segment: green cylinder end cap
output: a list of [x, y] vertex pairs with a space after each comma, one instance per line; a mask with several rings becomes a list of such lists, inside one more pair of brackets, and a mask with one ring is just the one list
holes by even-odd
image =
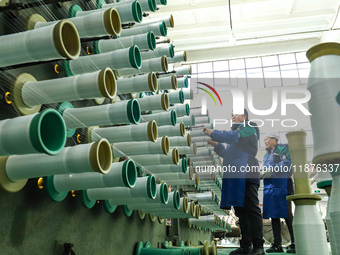
[[132, 3], [132, 12], [134, 20], [134, 21], [139, 23], [142, 22], [143, 14], [141, 5], [139, 1], [136, 1]]
[[180, 91], [179, 92], [179, 99], [181, 104], [183, 104], [185, 100], [184, 93], [182, 90]]
[[60, 193], [56, 191], [54, 187], [53, 180], [54, 176], [47, 176], [49, 177], [44, 177], [44, 190], [49, 198], [56, 202], [58, 202], [62, 201], [67, 197], [68, 193], [69, 192], [64, 192]]
[[99, 41], [94, 41], [93, 44], [93, 50], [94, 54], [100, 54], [99, 48], [98, 47]]
[[160, 32], [162, 36], [167, 36], [167, 27], [164, 21], [160, 23]]
[[38, 152], [45, 153], [51, 155], [55, 155], [59, 154], [64, 147], [66, 142], [66, 126], [64, 121], [60, 113], [53, 109], [49, 108], [35, 115], [32, 120], [29, 131], [31, 141], [33, 146]]
[[331, 186], [332, 184], [332, 180], [324, 180], [326, 181], [321, 181], [317, 183], [317, 188], [323, 189], [324, 188], [328, 186]]
[[135, 46], [130, 47], [129, 52], [129, 59], [131, 67], [136, 69], [140, 69], [142, 65], [142, 59], [140, 51], [138, 46], [137, 45], [133, 45]]
[[189, 87], [188, 76], [184, 76], [184, 80], [185, 88], [188, 88]]
[[336, 97], [336, 100], [339, 105], [340, 105], [340, 90]]
[[177, 122], [177, 115], [175, 111], [173, 109], [171, 112], [171, 122], [173, 126], [176, 126]]
[[115, 212], [115, 211], [117, 208], [117, 206], [112, 206], [108, 200], [105, 200], [104, 203], [104, 208], [106, 212], [111, 213]]
[[133, 213], [133, 210], [130, 210], [127, 205], [124, 205], [123, 208], [123, 212], [126, 217], [130, 217]]
[[88, 196], [87, 198], [87, 194], [86, 190], [82, 190], [81, 193], [82, 198], [81, 199], [81, 205], [86, 208], [89, 209], [93, 208], [96, 202], [95, 200], [93, 201], [89, 200]]
[[134, 124], [138, 124], [140, 122], [141, 116], [141, 110], [140, 105], [138, 101], [139, 100], [133, 99], [131, 100], [129, 100], [127, 104], [127, 110], [128, 118], [130, 122], [130, 123]]
[[156, 43], [155, 34], [151, 31], [150, 31], [147, 36], [147, 38], [148, 46], [150, 50], [154, 51], [156, 47]]
[[68, 16], [69, 14], [69, 18], [71, 18], [76, 17], [76, 13], [79, 11], [83, 11], [83, 9], [78, 5], [72, 5], [69, 9]]
[[173, 58], [174, 58], [175, 55], [174, 48], [173, 44], [169, 44], [169, 49], [170, 57]]
[[[63, 115], [63, 113], [66, 109], [70, 108], [74, 108], [72, 104], [69, 102], [62, 102], [64, 103], [59, 103], [56, 108], [61, 115]], [[76, 130], [77, 129], [71, 129], [67, 130], [66, 134], [68, 138], [72, 137], [75, 134]]]
[[127, 187], [132, 188], [135, 186], [137, 179], [137, 168], [133, 160], [131, 159], [129, 159], [124, 161], [122, 169], [123, 173], [123, 176], [126, 176], [126, 178], [124, 178], [124, 183], [126, 186]]
[[151, 199], [155, 199], [157, 191], [157, 184], [156, 179], [154, 175], [150, 175], [149, 177], [148, 175], [147, 184], [147, 189], [148, 197]]
[[187, 169], [188, 165], [187, 162], [187, 158], [183, 158], [182, 161], [182, 169], [183, 173], [187, 173]]
[[148, 2], [149, 10], [153, 12], [156, 12], [157, 9], [156, 0], [148, 0]]
[[187, 104], [185, 105], [186, 109], [186, 115], [189, 116], [190, 114], [190, 108], [189, 104]]

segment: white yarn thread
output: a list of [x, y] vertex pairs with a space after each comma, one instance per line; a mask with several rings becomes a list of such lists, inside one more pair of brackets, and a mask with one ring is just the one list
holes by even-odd
[[[149, 83], [149, 77], [151, 73], [148, 74], [135, 76], [135, 77], [119, 79], [117, 81], [117, 88], [118, 94], [134, 93], [147, 92], [151, 91], [150, 88]], [[152, 91], [153, 92], [155, 92], [156, 91]]]
[[192, 137], [199, 137], [205, 135], [203, 131], [203, 128], [200, 128], [200, 129], [192, 131], [190, 131], [191, 138]]
[[190, 157], [190, 159], [191, 163], [195, 163], [204, 161], [208, 162], [212, 162], [212, 160], [211, 156], [197, 156], [193, 157]]
[[205, 116], [209, 116], [209, 113], [207, 109], [206, 113], [202, 114], [202, 109], [200, 108], [190, 108], [190, 113], [196, 117]]
[[0, 63], [0, 67], [40, 61], [44, 61], [56, 59], [65, 59], [65, 57], [61, 56], [55, 46], [53, 38], [53, 30], [56, 25], [53, 25], [45, 27], [39, 29], [27, 31], [20, 33], [13, 34], [0, 36], [0, 57], [1, 55]]
[[169, 27], [173, 27], [173, 24], [172, 19], [173, 19], [172, 15], [168, 15], [166, 16], [159, 17], [157, 18], [153, 18], [148, 20], [144, 19], [141, 23], [137, 24], [135, 24], [135, 27], [143, 26], [147, 25], [161, 22], [165, 22], [166, 26]]
[[154, 32], [151, 32], [122, 38], [112, 39], [107, 39], [99, 40], [98, 43], [98, 48], [100, 53], [104, 53], [117, 50], [131, 47], [135, 45], [137, 45], [140, 49], [141, 50], [150, 50], [150, 47], [148, 42], [148, 38], [149, 34]]
[[[193, 147], [197, 146], [193, 144], [189, 147], [190, 146], [177, 146], [177, 148], [179, 152], [180, 155], [184, 155], [191, 154], [195, 155], [195, 148]], [[171, 147], [171, 144], [170, 145]]]
[[118, 3], [116, 4], [104, 4], [102, 7], [102, 9], [98, 9], [86, 11], [80, 11], [76, 12], [76, 17], [87, 16], [91, 14], [99, 12], [103, 12], [103, 9], [115, 8], [118, 12], [122, 23], [131, 22], [135, 22], [135, 21], [132, 10], [133, 10], [133, 6], [131, 5], [134, 3]]
[[[184, 76], [180, 78], [177, 78], [177, 88], [188, 88], [188, 77], [186, 76]], [[168, 63], [171, 63], [171, 61], [168, 61]]]
[[[163, 57], [159, 57], [159, 58], [148, 59], [146, 60], [142, 60], [142, 65], [140, 69], [128, 68], [121, 69], [116, 72], [119, 77], [129, 76], [151, 72], [163, 72], [168, 70], [168, 67], [167, 60], [165, 60], [165, 66], [166, 70], [163, 69], [163, 64], [164, 62]], [[118, 68], [117, 68], [115, 69], [120, 69]]]
[[[184, 99], [187, 100], [193, 100], [194, 98], [194, 94], [192, 89], [184, 89], [183, 91], [184, 95]], [[178, 75], [177, 72], [176, 75]]]
[[210, 124], [210, 117], [208, 116], [202, 116], [198, 117], [195, 117], [195, 123], [196, 125], [203, 124]]
[[147, 111], [160, 110], [164, 110], [162, 104], [162, 95], [152, 95], [154, 96], [149, 96], [142, 98], [136, 98], [138, 101], [140, 105], [142, 111]]
[[145, 213], [153, 213], [151, 212], [164, 209], [167, 210], [173, 209], [177, 210], [174, 207], [174, 200], [176, 196], [175, 192], [170, 192], [168, 195], [169, 199], [167, 204], [163, 204], [157, 203], [159, 204], [153, 204], [150, 209], [143, 209], [142, 212]]
[[168, 59], [169, 63], [179, 63], [185, 61], [186, 61], [186, 53], [185, 51], [181, 51], [179, 52], [175, 52], [175, 54], [173, 58], [170, 58]]
[[69, 61], [69, 66], [72, 73], [74, 75], [93, 72], [109, 67], [114, 70], [126, 68], [133, 68], [129, 55], [131, 48], [124, 48], [116, 51], [99, 54], [83, 56], [79, 57], [78, 59]]
[[128, 106], [129, 100], [123, 100], [113, 104], [109, 104], [96, 106], [77, 108], [69, 108], [64, 110], [63, 114], [63, 118], [68, 129], [71, 129], [85, 127], [106, 125], [121, 124], [129, 124], [131, 123], [128, 117], [128, 113], [129, 111]]
[[173, 173], [169, 172], [171, 173], [156, 173], [155, 176], [160, 179], [166, 182], [168, 181], [166, 180], [189, 180], [190, 178], [189, 173]]
[[[152, 1], [148, 0], [138, 0], [138, 2], [140, 2], [143, 12], [153, 11], [155, 10], [150, 9], [149, 3]], [[136, 0], [124, 0], [121, 2], [133, 2]], [[110, 5], [108, 4], [105, 5], [104, 3], [103, 8], [106, 8], [106, 6]]]
[[195, 126], [195, 117], [192, 115], [189, 116], [179, 117], [177, 119], [178, 122], [182, 122], [186, 125], [185, 126], [189, 127], [187, 126]]
[[14, 182], [24, 179], [31, 178], [61, 174], [77, 173], [92, 172], [93, 170], [90, 161], [90, 150], [93, 144], [91, 143], [89, 144], [79, 145], [72, 147], [65, 147], [58, 155], [52, 156], [44, 154], [15, 155], [8, 158], [6, 164], [6, 171], [8, 178]]
[[[162, 28], [164, 25], [166, 26], [165, 23], [159, 22], [155, 23], [141, 26], [137, 26], [132, 28], [127, 29], [123, 29], [120, 35], [120, 37], [125, 37], [130, 36], [147, 33], [151, 31], [153, 31], [156, 37], [157, 36], [163, 36], [163, 33]], [[166, 27], [164, 28], [167, 29]]]
[[175, 91], [177, 92], [168, 93], [169, 101], [170, 104], [183, 104], [183, 97], [180, 96], [183, 96], [183, 92], [181, 91]]
[[169, 59], [173, 58], [172, 51], [173, 53], [173, 45], [171, 44], [167, 44], [163, 46], [157, 46], [155, 50], [153, 51], [148, 50], [150, 51], [141, 52], [142, 58], [143, 60], [148, 59], [156, 58], [164, 56], [164, 55]]
[[162, 184], [157, 184], [157, 194], [155, 199], [146, 199], [146, 201], [144, 202], [140, 201], [140, 203], [134, 203], [128, 204], [129, 211], [130, 210], [135, 210], [151, 208], [157, 204], [162, 204], [164, 205], [168, 203], [168, 201], [165, 202], [167, 203], [163, 203], [161, 199], [162, 197], [160, 194], [162, 191], [163, 193], [162, 188], [163, 188]]
[[190, 156], [191, 159], [196, 157], [207, 156], [211, 156], [211, 150], [210, 148], [202, 147], [201, 148], [197, 148], [197, 152], [194, 156], [194, 154], [192, 154]]
[[[104, 22], [104, 10], [100, 11], [102, 12], [98, 12], [90, 13], [90, 14], [83, 17], [79, 17], [69, 18], [69, 19], [75, 26], [79, 34], [79, 38], [84, 38], [98, 37], [103, 36], [111, 34], [106, 30]], [[34, 27], [36, 29], [56, 24], [59, 21], [53, 21], [49, 22], [37, 22]]]
[[179, 104], [172, 107], [169, 107], [169, 110], [175, 110], [175, 111], [178, 117], [179, 116], [190, 116], [187, 114], [187, 110], [188, 104]]
[[93, 201], [98, 200], [103, 200], [110, 199], [110, 204], [115, 205], [125, 205], [124, 201], [128, 201], [130, 199], [136, 200], [147, 197], [147, 183], [148, 177], [140, 177], [142, 178], [137, 178], [136, 184], [134, 188], [120, 187], [108, 188], [88, 189], [86, 190], [86, 194], [89, 200]]
[[168, 155], [163, 155], [159, 154], [153, 155], [136, 155], [131, 157], [135, 162], [138, 166], [145, 166], [159, 164], [163, 165], [172, 164], [177, 165], [175, 164], [174, 164], [172, 156], [173, 152], [173, 149], [171, 149]]
[[57, 79], [32, 82], [27, 82], [23, 85], [21, 93], [23, 101], [28, 107], [32, 107], [37, 105], [69, 101], [98, 98], [102, 96], [98, 87], [98, 77], [101, 71], [76, 76]]
[[328, 250], [326, 238], [325, 226], [315, 205], [300, 205], [295, 207], [295, 211], [293, 223], [293, 227], [295, 239], [296, 253], [309, 255], [316, 254], [328, 254]]
[[169, 141], [171, 146], [173, 147], [180, 146], [186, 146], [190, 147], [191, 145], [192, 144], [188, 142], [190, 142], [190, 138], [188, 138], [188, 134], [183, 137], [169, 137]]
[[165, 136], [165, 135], [169, 137], [178, 136], [182, 136], [181, 129], [181, 124], [179, 122], [177, 117], [177, 123], [179, 123], [174, 126], [170, 125], [164, 126], [159, 127], [158, 130], [158, 134], [160, 137]]
[[[339, 85], [338, 81], [340, 77], [337, 66], [340, 64], [340, 57], [336, 55], [327, 55], [316, 58], [312, 61], [308, 83], [308, 89], [311, 93], [311, 98], [308, 103], [309, 109], [312, 115], [310, 119], [313, 131], [314, 147], [314, 158], [321, 155], [340, 151], [340, 137], [336, 135], [328, 135], [331, 134], [337, 134], [340, 123], [340, 107], [336, 101], [335, 97], [339, 91]], [[325, 132], [325, 123], [327, 123], [327, 132]], [[332, 119], [328, 117], [332, 115]]]
[[171, 125], [175, 126], [177, 122], [176, 121], [176, 117], [174, 120], [173, 116], [177, 114], [173, 111], [167, 111], [167, 112], [152, 114], [146, 114], [141, 116], [144, 121], [150, 121], [155, 120], [158, 126], [162, 126]]
[[191, 128], [192, 131], [201, 130], [203, 130], [204, 126], [205, 127], [209, 129], [214, 129], [213, 123], [206, 123], [204, 124], [200, 124], [196, 126], [192, 127]]
[[192, 74], [192, 70], [191, 65], [186, 65], [181, 67], [175, 68], [176, 75], [190, 75]]
[[18, 117], [12, 119], [8, 119], [0, 121], [0, 135], [1, 139], [0, 146], [0, 155], [3, 156], [15, 154], [24, 154], [35, 153], [38, 151], [34, 147], [31, 140], [30, 135], [30, 129], [31, 123], [36, 114]]
[[162, 166], [156, 165], [148, 165], [146, 170], [151, 173], [153, 174], [160, 173], [183, 173], [183, 160], [185, 159], [181, 159], [179, 165], [170, 164], [168, 165], [160, 165]]
[[125, 162], [112, 163], [111, 167], [110, 172], [104, 175], [100, 173], [92, 172], [94, 173], [85, 173], [66, 175], [55, 175], [53, 178], [53, 184], [56, 191], [60, 193], [69, 191], [74, 190], [82, 190], [96, 188], [119, 187], [127, 187], [124, 181], [125, 178], [123, 168]]
[[126, 155], [132, 156], [135, 155], [156, 154], [164, 154], [162, 147], [162, 139], [157, 139], [157, 141], [155, 142], [138, 142], [130, 143], [132, 142], [115, 143], [113, 144], [112, 149], [113, 152], [116, 157], [122, 157]]
[[118, 126], [114, 127], [100, 128], [94, 128], [91, 134], [91, 137], [92, 141], [96, 141], [102, 139], [100, 138], [105, 138], [111, 143], [129, 142], [142, 141], [149, 141], [148, 132], [147, 133], [148, 127], [148, 123], [141, 123], [137, 125]]
[[159, 78], [157, 79], [158, 85], [158, 89], [161, 90], [167, 90], [174, 89], [172, 83], [174, 78], [176, 80], [176, 84], [177, 84], [177, 80], [176, 76], [170, 76], [168, 77]]

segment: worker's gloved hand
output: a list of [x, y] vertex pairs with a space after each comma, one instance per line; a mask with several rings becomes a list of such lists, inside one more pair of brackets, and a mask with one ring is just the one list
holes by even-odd
[[281, 161], [280, 156], [279, 154], [275, 152], [274, 154], [273, 152], [273, 162], [275, 163], [279, 163]]

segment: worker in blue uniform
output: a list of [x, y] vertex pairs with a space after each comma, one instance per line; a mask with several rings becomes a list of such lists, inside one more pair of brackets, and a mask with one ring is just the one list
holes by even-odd
[[[229, 210], [232, 205], [234, 207], [235, 213], [239, 220], [240, 227], [242, 238], [240, 242], [240, 247], [229, 254], [234, 255], [247, 254], [264, 255], [263, 242], [263, 225], [261, 211], [259, 207], [258, 190], [260, 183], [260, 176], [256, 156], [258, 149], [259, 129], [254, 127], [253, 123], [249, 123], [247, 110], [242, 114], [233, 114], [232, 117], [233, 126], [231, 131], [226, 131], [210, 130], [204, 127], [203, 132], [210, 137], [209, 143], [213, 146], [216, 153], [223, 158], [223, 176], [221, 202], [220, 208]], [[253, 170], [248, 172], [247, 166]], [[226, 147], [221, 143], [227, 143]]]
[[291, 203], [286, 200], [286, 196], [294, 194], [294, 189], [293, 182], [291, 177], [292, 175], [291, 160], [288, 145], [284, 145], [278, 144], [279, 138], [276, 134], [267, 134], [264, 140], [267, 152], [264, 156], [263, 166], [266, 172], [263, 176], [264, 183], [263, 200], [263, 218], [267, 219], [271, 218], [272, 227], [274, 238], [274, 242], [270, 248], [265, 251], [268, 253], [277, 253], [284, 252], [282, 248], [281, 227], [280, 218], [284, 218], [290, 234], [291, 240], [291, 245], [288, 246], [287, 253], [295, 253], [294, 234], [292, 225], [293, 219]]

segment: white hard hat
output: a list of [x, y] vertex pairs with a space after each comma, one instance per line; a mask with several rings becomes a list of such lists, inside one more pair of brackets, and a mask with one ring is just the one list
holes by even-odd
[[274, 133], [269, 133], [265, 135], [265, 137], [276, 138], [278, 141], [280, 139], [279, 135], [278, 135]]

